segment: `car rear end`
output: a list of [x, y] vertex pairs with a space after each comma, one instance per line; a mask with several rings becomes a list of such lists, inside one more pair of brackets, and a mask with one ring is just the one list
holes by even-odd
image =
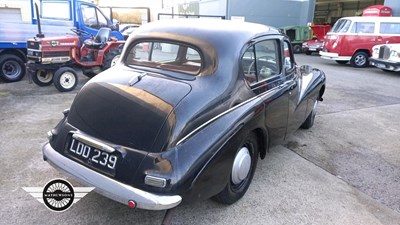
[[[173, 172], [172, 162], [164, 159], [160, 155], [168, 144], [171, 131], [175, 125], [175, 117], [173, 109], [191, 90], [190, 85], [161, 77], [147, 76], [135, 70], [121, 71], [118, 80], [111, 80], [114, 70], [107, 70], [106, 72], [97, 76], [84, 86], [75, 98], [70, 110], [64, 112], [65, 117], [57, 126], [48, 133], [49, 141], [43, 148], [44, 159], [57, 168], [90, 186], [96, 187], [96, 191], [114, 200], [131, 207], [152, 210], [162, 210], [175, 207], [183, 200], [179, 195], [165, 193], [170, 187], [168, 176]], [[160, 84], [155, 86], [154, 82]]]

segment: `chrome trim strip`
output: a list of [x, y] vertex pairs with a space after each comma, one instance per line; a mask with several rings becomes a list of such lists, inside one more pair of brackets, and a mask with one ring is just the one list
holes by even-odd
[[138, 208], [149, 210], [163, 210], [173, 208], [180, 204], [182, 200], [181, 196], [177, 195], [159, 195], [144, 191], [122, 183], [105, 176], [90, 169], [62, 155], [56, 151], [48, 143], [43, 146], [42, 152], [45, 160], [53, 166], [68, 174], [89, 186], [95, 187], [95, 191], [111, 199], [128, 206], [128, 201], [132, 200], [136, 202]]
[[59, 57], [43, 57], [42, 59], [43, 63], [58, 63], [67, 62], [71, 60], [71, 57], [67, 56], [61, 56]]
[[91, 146], [101, 150], [105, 151], [109, 153], [111, 153], [115, 151], [115, 149], [94, 139], [81, 134], [75, 133], [71, 136], [75, 139], [83, 143]]
[[176, 145], [180, 145], [182, 143], [191, 136], [195, 133], [202, 129], [204, 127], [223, 116], [228, 113], [258, 98], [263, 98], [267, 95], [274, 91], [274, 90], [279, 89], [283, 87], [283, 84], [269, 90], [263, 94], [261, 95], [257, 95], [235, 106], [227, 110], [212, 118], [195, 129], [180, 140], [178, 141]]

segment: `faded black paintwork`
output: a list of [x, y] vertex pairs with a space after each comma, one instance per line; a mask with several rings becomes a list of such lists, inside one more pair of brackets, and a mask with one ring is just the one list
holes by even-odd
[[[55, 149], [60, 152], [66, 151], [72, 132], [79, 132], [98, 139], [115, 148], [123, 158], [118, 164], [115, 175], [105, 174], [114, 179], [146, 191], [158, 193], [178, 194], [184, 196], [184, 200], [200, 198], [208, 198], [220, 192], [229, 180], [229, 176], [236, 150], [232, 148], [234, 142], [249, 132], [255, 132], [259, 138], [261, 158], [269, 146], [278, 143], [302, 124], [310, 113], [315, 99], [321, 99], [325, 85], [325, 74], [315, 68], [302, 73], [298, 67], [289, 71], [281, 68], [281, 74], [273, 80], [264, 81], [250, 87], [245, 82], [241, 66], [241, 58], [247, 48], [256, 42], [267, 39], [277, 39], [281, 45], [280, 65], [284, 63], [283, 42], [288, 39], [273, 28], [261, 25], [226, 21], [192, 20], [173, 21], [151, 23], [140, 28], [129, 39], [124, 50], [121, 63], [90, 80], [77, 95], [68, 114], [54, 130], [54, 137], [50, 144]], [[151, 68], [124, 66], [125, 53], [139, 40], [162, 40], [182, 42], [199, 50], [204, 59], [202, 69], [199, 75], [195, 76]], [[164, 189], [144, 185], [144, 178], [147, 173], [165, 178], [169, 181]]]

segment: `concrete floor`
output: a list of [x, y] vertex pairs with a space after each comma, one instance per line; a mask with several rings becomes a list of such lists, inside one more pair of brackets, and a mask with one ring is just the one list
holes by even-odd
[[[322, 60], [317, 56], [295, 55], [299, 64], [309, 64], [325, 71], [327, 75], [327, 86], [324, 101], [319, 106], [319, 110], [314, 127], [309, 130], [299, 130], [292, 134], [284, 144], [271, 149], [265, 160], [260, 161], [252, 183], [246, 195], [236, 204], [229, 206], [220, 205], [210, 200], [181, 205], [174, 210], [172, 224], [360, 224], [400, 224], [400, 141], [398, 137], [400, 133], [399, 115], [400, 109], [400, 73], [385, 73], [375, 68], [355, 69], [347, 65], [339, 65], [334, 62]], [[0, 159], [3, 165], [0, 174], [0, 224], [159, 224], [165, 212], [159, 211], [132, 210], [127, 207], [92, 192], [63, 213], [51, 212], [22, 189], [22, 187], [41, 187], [54, 178], [66, 178], [75, 186], [83, 186], [58, 172], [42, 160], [41, 147], [46, 141], [46, 134], [62, 117], [62, 110], [69, 107], [77, 91], [70, 93], [60, 93], [52, 86], [40, 88], [26, 80], [10, 84], [0, 83]], [[80, 81], [82, 85], [87, 79], [82, 77]]]

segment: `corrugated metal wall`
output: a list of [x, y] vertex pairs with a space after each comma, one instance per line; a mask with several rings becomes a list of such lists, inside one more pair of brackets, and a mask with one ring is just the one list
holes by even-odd
[[308, 22], [312, 22], [313, 12], [314, 8], [315, 0], [267, 0], [269, 1], [261, 0], [253, 0], [249, 1], [237, 0], [228, 0], [228, 17], [233, 16], [241, 16], [245, 18], [245, 21], [254, 22], [258, 23], [271, 25], [277, 27], [287, 26], [292, 25], [296, 25], [305, 26]]

